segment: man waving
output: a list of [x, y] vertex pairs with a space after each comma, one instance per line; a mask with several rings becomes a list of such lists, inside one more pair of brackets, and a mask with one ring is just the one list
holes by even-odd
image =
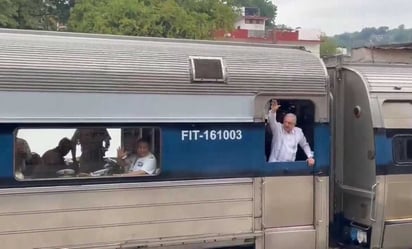
[[272, 100], [271, 107], [268, 116], [268, 121], [273, 135], [272, 142], [271, 151], [269, 159], [269, 162], [288, 162], [295, 161], [296, 157], [297, 149], [298, 144], [302, 148], [308, 158], [307, 162], [309, 166], [313, 166], [315, 163], [311, 149], [301, 129], [295, 126], [297, 119], [296, 115], [291, 113], [286, 114], [283, 120], [283, 124], [277, 122], [276, 117], [276, 113], [280, 107], [280, 106], [276, 100]]

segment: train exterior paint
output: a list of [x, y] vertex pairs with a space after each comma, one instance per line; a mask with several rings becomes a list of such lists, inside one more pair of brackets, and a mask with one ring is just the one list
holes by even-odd
[[342, 114], [334, 116], [332, 123], [332, 131], [334, 143], [343, 145], [332, 152], [333, 175], [331, 183], [331, 195], [334, 199], [334, 205], [331, 223], [341, 243], [364, 248], [410, 248], [412, 244], [410, 237], [412, 227], [411, 198], [412, 183], [410, 178], [411, 170], [411, 155], [412, 149], [408, 143], [411, 133], [411, 104], [412, 78], [410, 65], [350, 64], [340, 62], [337, 67], [332, 63], [330, 69], [332, 94], [334, 98], [333, 112]]
[[[264, 127], [260, 124], [229, 124], [193, 124], [153, 125], [160, 128], [162, 132], [161, 141], [163, 141], [161, 150], [162, 156], [161, 175], [142, 179], [143, 181], [164, 180], [213, 179], [232, 177], [261, 177], [270, 176], [323, 175], [328, 175], [329, 153], [322, 153], [328, 150], [330, 146], [328, 138], [329, 134], [329, 127], [323, 123], [314, 127], [314, 139], [316, 143], [313, 148], [317, 158], [317, 165], [313, 168], [309, 168], [305, 161], [301, 161], [286, 163], [268, 163], [265, 158], [264, 151]], [[4, 134], [0, 146], [6, 148], [13, 147], [14, 133], [18, 126], [10, 126], [3, 129]], [[14, 168], [3, 168], [0, 175], [4, 179], [14, 179]], [[5, 163], [13, 164], [13, 150], [4, 150], [2, 154]], [[25, 124], [25, 127], [46, 127], [50, 124]], [[8, 187], [21, 186], [21, 182], [13, 180]], [[29, 183], [40, 186], [48, 182], [36, 182]], [[82, 178], [82, 182], [87, 181]]]
[[[348, 64], [341, 62], [326, 67], [316, 56], [294, 47], [233, 43], [14, 30], [0, 30], [0, 159], [0, 236], [3, 248], [229, 248], [241, 246], [263, 249], [322, 248], [341, 246], [352, 248], [411, 248], [412, 198], [412, 118], [411, 114], [412, 68], [406, 65]], [[109, 175], [82, 174], [39, 177], [19, 161], [21, 139], [25, 139], [34, 151], [43, 154], [43, 145], [54, 146], [63, 136], [71, 136], [76, 129], [98, 129], [109, 130], [112, 146], [134, 146], [133, 141], [144, 136], [150, 141], [149, 146], [157, 165], [153, 175], [132, 177]], [[271, 99], [276, 99], [282, 104], [282, 114], [293, 112], [298, 116], [298, 126], [302, 128], [315, 155], [316, 163], [313, 169], [307, 166], [304, 154], [299, 149], [296, 162], [270, 163], [266, 162], [270, 141], [264, 118]]]
[[[330, 155], [330, 135], [326, 69], [321, 61], [313, 55], [298, 48], [262, 45], [199, 41], [8, 30], [0, 30], [0, 97], [5, 104], [0, 107], [1, 182], [0, 233], [3, 248], [222, 248], [241, 246], [260, 248], [328, 248], [328, 199]], [[39, 153], [43, 144], [53, 138], [51, 134], [65, 134], [82, 127], [89, 128], [96, 127], [109, 129], [113, 145], [119, 136], [121, 145], [126, 143], [129, 135], [138, 136], [149, 135], [153, 152], [159, 163], [158, 175], [141, 177], [122, 177], [110, 176], [88, 177], [39, 178], [18, 174], [16, 155], [17, 137], [25, 139]], [[267, 142], [264, 122], [269, 99], [277, 98], [291, 111], [295, 112], [317, 159], [315, 168], [309, 168], [304, 160], [288, 163], [266, 163]]]

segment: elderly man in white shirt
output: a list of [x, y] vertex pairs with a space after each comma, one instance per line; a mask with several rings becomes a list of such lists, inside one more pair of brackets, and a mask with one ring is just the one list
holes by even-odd
[[309, 166], [313, 166], [315, 163], [311, 149], [301, 129], [297, 127], [295, 127], [297, 119], [295, 115], [291, 113], [288, 114], [284, 117], [283, 124], [277, 122], [276, 117], [276, 113], [280, 106], [276, 100], [273, 100], [271, 104], [271, 109], [268, 115], [268, 121], [273, 135], [271, 153], [270, 152], [269, 162], [290, 162], [295, 161], [296, 157], [297, 147], [299, 144], [303, 150], [308, 158], [307, 162]]

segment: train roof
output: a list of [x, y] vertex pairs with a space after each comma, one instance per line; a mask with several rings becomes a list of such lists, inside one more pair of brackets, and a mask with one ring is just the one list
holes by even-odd
[[[322, 61], [311, 53], [294, 48], [283, 46], [188, 40], [118, 36], [61, 32], [31, 31], [0, 29], [0, 90], [87, 92], [104, 92], [190, 94], [257, 94], [263, 92], [274, 92], [289, 95], [326, 95], [326, 82], [327, 74]], [[221, 58], [225, 69], [225, 79], [220, 82], [193, 82], [193, 75], [189, 57], [206, 57]]]
[[[89, 123], [102, 122], [142, 122], [146, 123], [163, 122], [262, 122], [265, 105], [270, 98], [306, 99], [311, 101], [316, 105], [315, 119], [318, 123], [328, 121], [327, 98], [327, 71], [322, 61], [317, 56], [296, 47], [243, 43], [136, 37], [59, 32], [14, 30], [0, 29], [0, 97], [7, 105], [0, 106], [0, 123], [85, 122]], [[13, 111], [8, 107], [13, 105]]]
[[349, 70], [354, 71], [362, 77], [368, 88], [370, 93], [374, 94], [397, 93], [412, 93], [412, 65], [398, 64], [364, 64], [361, 63], [357, 64], [347, 64], [343, 67]]

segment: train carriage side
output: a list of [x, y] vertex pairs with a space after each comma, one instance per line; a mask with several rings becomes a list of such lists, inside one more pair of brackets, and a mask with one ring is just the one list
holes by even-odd
[[[3, 248], [128, 248], [144, 247], [155, 248], [220, 248], [238, 246], [250, 246], [256, 248], [328, 248], [329, 122], [326, 70], [322, 62], [315, 56], [301, 49], [263, 45], [83, 34], [12, 30], [0, 30], [0, 163], [0, 238]], [[265, 121], [269, 100], [278, 99], [282, 106], [282, 113], [294, 112], [315, 154], [316, 166], [309, 169], [300, 150], [295, 163], [267, 163]], [[113, 161], [134, 155], [138, 157], [143, 152], [155, 168], [143, 169], [144, 161], [136, 161], [134, 165], [143, 175], [124, 175]], [[76, 145], [76, 156], [63, 149], [65, 140]], [[51, 160], [65, 153], [63, 166]]]
[[335, 70], [336, 80], [332, 85], [334, 96], [334, 111], [336, 119], [333, 126], [336, 144], [336, 149], [334, 161], [335, 170], [334, 225], [335, 231], [342, 243], [360, 248], [411, 248], [412, 220], [412, 103], [412, 67], [408, 65], [344, 64], [341, 69]]

